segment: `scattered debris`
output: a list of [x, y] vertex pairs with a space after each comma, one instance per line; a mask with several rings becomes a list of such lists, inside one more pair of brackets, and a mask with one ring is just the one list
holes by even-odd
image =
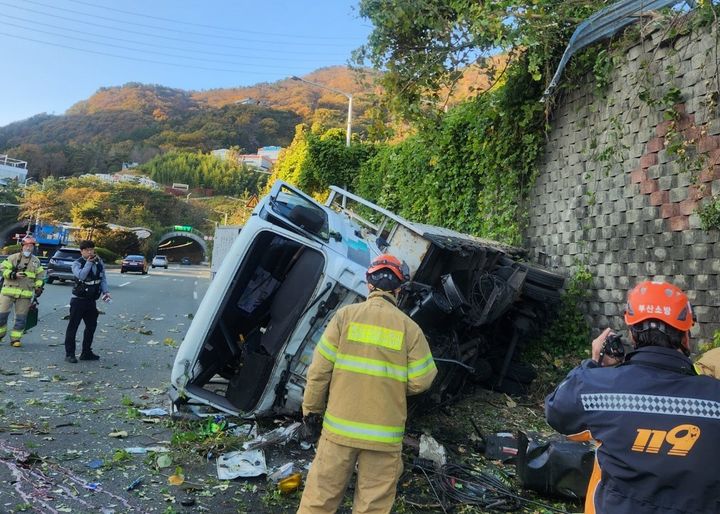
[[534, 490], [547, 495], [560, 496], [573, 499], [579, 499], [585, 496], [592, 471], [595, 458], [595, 452], [592, 443], [571, 441], [559, 435], [548, 440], [543, 440], [536, 438], [529, 439], [527, 435], [520, 431], [517, 441], [518, 445], [517, 474], [524, 488]]
[[246, 450], [256, 449], [275, 444], [284, 444], [295, 436], [301, 427], [303, 425], [299, 422], [295, 422], [285, 427], [279, 427], [250, 441], [243, 443], [243, 448]]
[[138, 409], [139, 413], [145, 416], [166, 416], [169, 414], [168, 413], [165, 409], [161, 408], [152, 408], [150, 409]]
[[293, 474], [294, 468], [294, 464], [292, 461], [281, 466], [276, 470], [268, 476], [268, 480], [273, 482], [277, 482]]
[[162, 454], [157, 458], [156, 463], [157, 467], [161, 469], [170, 467], [173, 464], [172, 459], [169, 455], [165, 454]]
[[288, 494], [293, 492], [297, 490], [300, 486], [302, 482], [302, 475], [299, 473], [294, 473], [289, 476], [285, 478], [278, 483], [278, 489], [284, 494]]
[[447, 463], [447, 454], [444, 446], [439, 443], [431, 436], [424, 434], [420, 436], [419, 457], [422, 459], [428, 460], [433, 462], [436, 468], [440, 468]]
[[128, 437], [128, 432], [126, 431], [115, 431], [117, 432], [112, 432], [108, 434], [109, 437], [116, 438], [124, 438]]
[[94, 491], [100, 490], [99, 489], [101, 485], [99, 482], [89, 482], [84, 485], [84, 489], [85, 488], [89, 490]]
[[125, 448], [125, 452], [129, 454], [137, 454], [141, 455], [149, 453], [165, 453], [169, 452], [169, 448], [162, 446], [154, 446], [150, 447], [131, 447]]
[[168, 477], [168, 483], [171, 485], [175, 486], [179, 486], [183, 484], [185, 480], [184, 476], [181, 474], [174, 474]]
[[86, 466], [91, 469], [98, 469], [102, 467], [103, 465], [103, 460], [99, 459], [95, 459], [86, 463]]
[[131, 491], [136, 489], [141, 485], [144, 478], [145, 477], [138, 477], [130, 483], [126, 489], [127, 491]]
[[267, 474], [267, 467], [265, 457], [262, 450], [251, 450], [249, 451], [236, 451], [221, 455], [217, 460], [217, 475], [220, 480], [232, 480], [239, 477], [255, 477]]

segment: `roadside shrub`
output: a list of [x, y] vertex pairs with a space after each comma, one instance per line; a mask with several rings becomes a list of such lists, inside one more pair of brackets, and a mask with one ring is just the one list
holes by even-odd
[[21, 245], [19, 244], [12, 244], [14, 245], [10, 245], [3, 247], [0, 251], [3, 255], [8, 255], [16, 253], [20, 251], [21, 251]]
[[140, 249], [140, 241], [135, 233], [127, 230], [111, 230], [99, 235], [95, 241], [96, 245], [104, 248], [118, 255], [124, 255], [128, 254], [139, 253]]
[[102, 260], [106, 263], [113, 263], [118, 260], [120, 256], [114, 252], [106, 248], [100, 247], [95, 247], [96, 254], [100, 256]]
[[574, 274], [568, 279], [565, 292], [555, 317], [539, 338], [533, 340], [523, 352], [523, 360], [533, 365], [538, 372], [537, 384], [541, 384], [536, 392], [541, 396], [549, 392], [541, 385], [552, 385], [557, 383], [565, 374], [582, 360], [590, 355], [591, 329], [582, 310], [582, 305], [589, 297], [593, 276], [585, 265], [579, 264], [576, 268]]

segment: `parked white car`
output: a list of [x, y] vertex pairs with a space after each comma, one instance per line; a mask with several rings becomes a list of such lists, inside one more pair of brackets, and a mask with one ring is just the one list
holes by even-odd
[[168, 261], [166, 256], [162, 255], [156, 255], [153, 259], [151, 264], [152, 268], [161, 267], [168, 269]]

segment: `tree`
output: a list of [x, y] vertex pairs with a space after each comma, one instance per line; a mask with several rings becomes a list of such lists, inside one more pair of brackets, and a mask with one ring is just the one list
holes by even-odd
[[107, 208], [101, 204], [100, 199], [90, 199], [73, 206], [70, 212], [73, 224], [83, 229], [83, 239], [92, 239], [96, 231], [106, 230], [108, 227], [107, 222], [109, 213]]
[[464, 73], [471, 67], [483, 69], [495, 79], [503, 74], [506, 63], [498, 70], [489, 57], [504, 52], [511, 60], [523, 56], [533, 78], [539, 81], [545, 76], [546, 80], [572, 32], [580, 21], [611, 2], [607, 0], [581, 0], [570, 2], [562, 0], [446, 0], [360, 0], [360, 15], [370, 20], [374, 27], [367, 44], [355, 51], [354, 60], [359, 64], [370, 63], [378, 69], [387, 70], [381, 81], [395, 110], [419, 119], [426, 112], [421, 101], [425, 97], [431, 102], [444, 102]]

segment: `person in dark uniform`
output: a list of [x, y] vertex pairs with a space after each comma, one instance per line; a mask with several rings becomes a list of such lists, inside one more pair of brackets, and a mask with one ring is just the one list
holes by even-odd
[[686, 294], [670, 283], [644, 281], [629, 292], [625, 314], [633, 349], [622, 361], [606, 354], [608, 336], [612, 335], [608, 328], [592, 342], [592, 357], [575, 368], [545, 401], [546, 419], [553, 428], [576, 439], [592, 439], [598, 442], [595, 467], [588, 489], [585, 505], [585, 513], [630, 514], [720, 513], [720, 474], [713, 471], [720, 457], [720, 381], [710, 376], [698, 376], [690, 359], [690, 330], [694, 323], [693, 311]]
[[101, 259], [95, 252], [95, 244], [91, 241], [85, 240], [80, 243], [81, 257], [72, 263], [72, 269], [75, 279], [70, 306], [70, 316], [65, 337], [65, 361], [76, 364], [78, 360], [75, 355], [76, 347], [76, 334], [81, 321], [85, 323], [80, 360], [97, 360], [101, 357], [92, 352], [92, 343], [97, 324], [98, 312], [96, 302], [102, 295], [102, 299], [109, 302], [110, 298], [104, 265]]

